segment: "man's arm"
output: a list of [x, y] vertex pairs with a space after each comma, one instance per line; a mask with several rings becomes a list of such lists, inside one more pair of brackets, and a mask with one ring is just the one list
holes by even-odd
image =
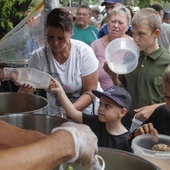
[[12, 169], [23, 170], [48, 170], [53, 169], [60, 164], [64, 162], [73, 162], [77, 161], [82, 163], [83, 166], [88, 167], [93, 166], [94, 160], [94, 156], [98, 151], [97, 142], [97, 138], [88, 126], [71, 122], [66, 122], [68, 123], [64, 123], [59, 127], [53, 129], [53, 133], [35, 142], [29, 144], [11, 148], [7, 149], [0, 150], [0, 169], [10, 170]]
[[22, 170], [34, 170], [32, 169], [39, 170], [47, 170], [52, 169], [61, 163], [70, 159], [75, 155], [74, 146], [74, 142], [72, 137], [70, 133], [66, 131], [58, 131], [58, 132], [51, 134], [43, 139], [33, 143], [16, 147], [13, 148], [0, 150], [0, 169], [9, 170], [13, 169]]
[[29, 130], [22, 129], [12, 125], [4, 121], [0, 120], [0, 148], [6, 147], [5, 148], [9, 147], [13, 147], [22, 145], [30, 143], [38, 140], [46, 136], [46, 135], [37, 131]]

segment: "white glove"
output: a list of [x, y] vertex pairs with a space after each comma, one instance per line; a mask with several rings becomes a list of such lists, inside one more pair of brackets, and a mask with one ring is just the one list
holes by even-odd
[[11, 68], [5, 67], [3, 68], [4, 76], [4, 80], [10, 80], [11, 76], [11, 71], [15, 68]]
[[97, 138], [96, 136], [87, 125], [70, 122], [65, 122], [67, 123], [64, 123], [59, 127], [54, 128], [52, 131], [53, 132], [60, 130], [64, 130], [68, 131], [72, 134], [75, 145], [75, 151], [76, 155], [70, 160], [67, 162], [76, 162], [74, 161], [82, 162], [83, 167], [84, 166], [88, 166], [94, 163], [94, 156], [98, 151], [97, 142]]
[[4, 80], [9, 80], [13, 81], [15, 85], [19, 86], [23, 86], [23, 87], [35, 90], [35, 89], [32, 85], [24, 83], [25, 84], [18, 82], [18, 72], [17, 68], [11, 68], [5, 67], [3, 68], [4, 76]]

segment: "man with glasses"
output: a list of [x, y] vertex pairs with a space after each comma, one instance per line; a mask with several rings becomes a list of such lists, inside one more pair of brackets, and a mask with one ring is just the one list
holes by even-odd
[[93, 26], [89, 24], [92, 14], [91, 8], [89, 6], [83, 5], [79, 7], [78, 7], [76, 15], [76, 21], [75, 21], [73, 33], [72, 38], [75, 39], [82, 41], [90, 46], [93, 41], [97, 39], [98, 29]]

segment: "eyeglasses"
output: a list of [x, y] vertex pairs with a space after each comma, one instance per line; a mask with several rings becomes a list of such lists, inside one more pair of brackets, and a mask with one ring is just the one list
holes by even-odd
[[82, 13], [78, 13], [75, 15], [80, 16], [86, 17], [90, 15], [88, 14]]

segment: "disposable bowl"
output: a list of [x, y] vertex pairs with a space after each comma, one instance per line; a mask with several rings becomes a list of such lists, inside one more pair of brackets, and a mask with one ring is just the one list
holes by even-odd
[[19, 68], [15, 69], [18, 71], [18, 80], [16, 80], [22, 84], [27, 83], [25, 84], [29, 84], [38, 89], [47, 89], [49, 86], [50, 81], [51, 77], [52, 76], [48, 74], [43, 72], [36, 69], [30, 68]]
[[133, 40], [132, 38], [117, 38], [109, 43], [106, 48], [105, 53], [106, 60], [110, 69], [114, 72], [118, 74], [127, 74], [131, 72], [137, 67], [139, 55], [139, 49], [137, 45]]
[[170, 151], [156, 151], [152, 150], [152, 147], [156, 144], [165, 144], [170, 146], [170, 136], [164, 135], [159, 134], [158, 137], [153, 136], [155, 135], [151, 135], [147, 134], [149, 135], [141, 135], [134, 138], [132, 142], [132, 148], [135, 154], [153, 163], [157, 166], [161, 168], [159, 169], [166, 170], [170, 170]]

